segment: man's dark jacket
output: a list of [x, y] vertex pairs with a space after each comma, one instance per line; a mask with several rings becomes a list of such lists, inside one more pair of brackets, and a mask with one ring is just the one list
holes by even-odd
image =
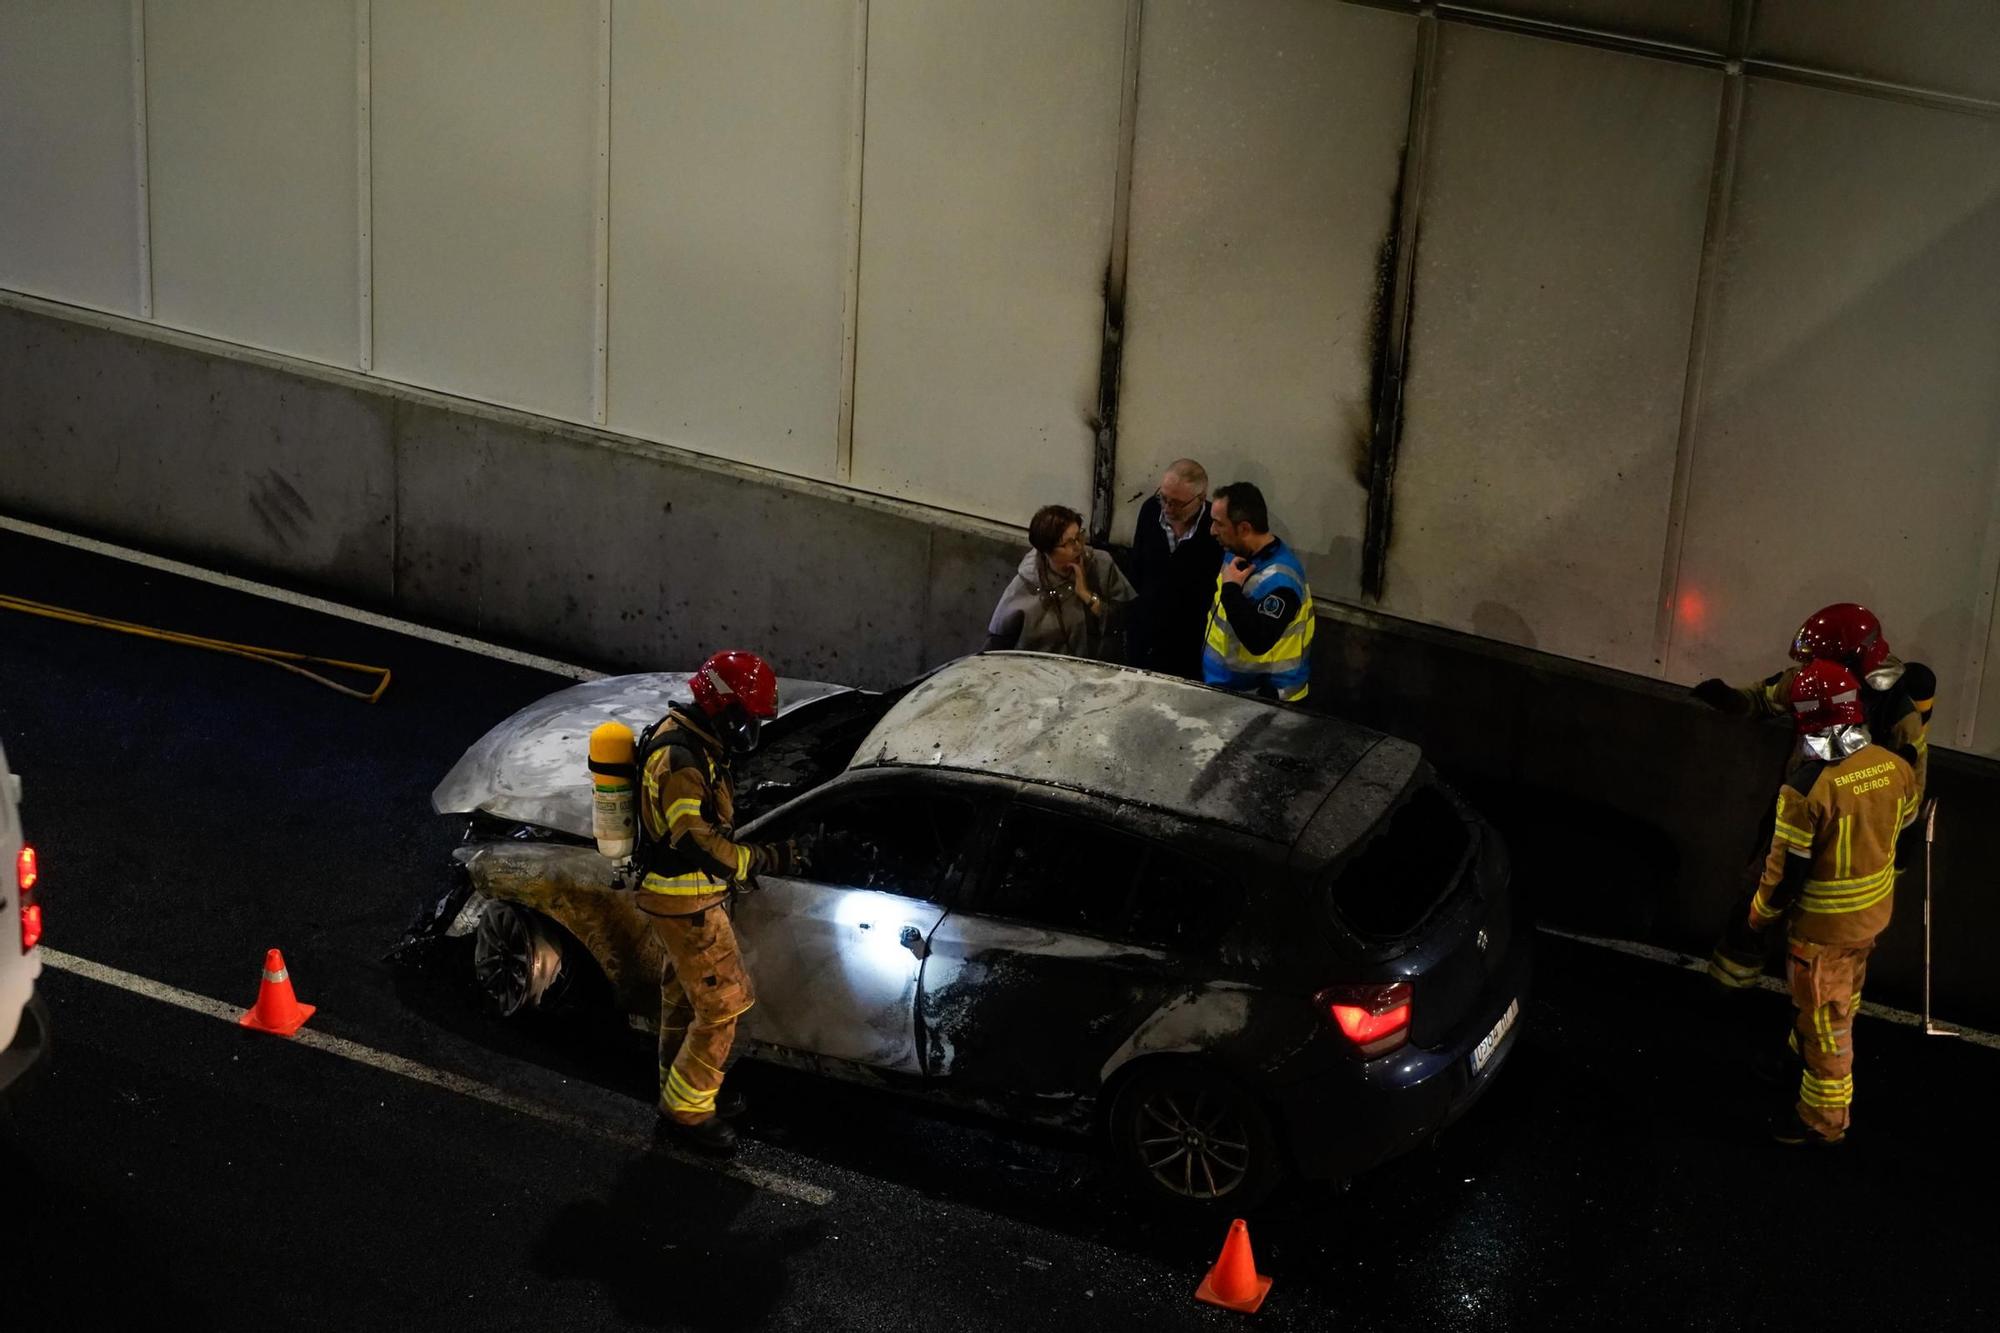
[[1203, 635], [1222, 559], [1222, 548], [1210, 532], [1207, 514], [1196, 514], [1194, 532], [1170, 552], [1165, 531], [1161, 528], [1161, 503], [1157, 495], [1146, 501], [1138, 516], [1131, 557], [1132, 580], [1138, 592], [1128, 635], [1128, 661], [1133, 665], [1196, 680], [1202, 679]]

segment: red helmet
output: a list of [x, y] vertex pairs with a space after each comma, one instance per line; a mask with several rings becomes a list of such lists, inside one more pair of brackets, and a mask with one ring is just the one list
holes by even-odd
[[1797, 730], [1802, 734], [1816, 733], [1834, 727], [1860, 725], [1866, 721], [1860, 698], [1860, 681], [1847, 667], [1826, 659], [1817, 659], [1798, 669], [1791, 683], [1789, 697]]
[[1791, 658], [1803, 664], [1818, 659], [1829, 659], [1840, 663], [1858, 676], [1866, 676], [1890, 657], [1890, 647], [1883, 638], [1879, 619], [1866, 608], [1854, 602], [1828, 605], [1812, 615], [1799, 627], [1791, 649]]
[[704, 716], [718, 723], [730, 748], [746, 752], [755, 747], [762, 722], [777, 717], [779, 702], [777, 679], [769, 664], [754, 654], [736, 649], [712, 654], [691, 677], [689, 684], [696, 705]]

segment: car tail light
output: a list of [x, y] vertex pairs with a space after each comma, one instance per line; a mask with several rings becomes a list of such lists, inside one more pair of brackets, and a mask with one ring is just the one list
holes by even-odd
[[39, 877], [38, 858], [33, 846], [23, 846], [16, 857], [16, 875], [20, 901], [21, 948], [24, 954], [36, 947], [43, 933], [43, 913], [35, 893]]
[[1409, 982], [1329, 987], [1314, 998], [1330, 1020], [1364, 1057], [1380, 1056], [1396, 1049], [1407, 1043], [1411, 1024], [1412, 987]]

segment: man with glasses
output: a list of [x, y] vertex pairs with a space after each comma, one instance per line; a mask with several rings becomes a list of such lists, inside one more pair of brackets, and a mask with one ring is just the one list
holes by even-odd
[[1141, 507], [1132, 549], [1133, 582], [1138, 593], [1128, 636], [1128, 660], [1132, 665], [1195, 680], [1202, 679], [1203, 633], [1223, 552], [1208, 523], [1208, 477], [1201, 463], [1183, 457], [1167, 466], [1157, 492]]

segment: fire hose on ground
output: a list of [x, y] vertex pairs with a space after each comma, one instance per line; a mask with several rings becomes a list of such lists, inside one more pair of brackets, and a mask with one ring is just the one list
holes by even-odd
[[[0, 593], [0, 609], [237, 656], [279, 667], [340, 693], [371, 704], [379, 701], [391, 682], [391, 669], [278, 649], [241, 644], [92, 615]], [[310, 669], [310, 665], [337, 669], [377, 678], [372, 691], [353, 688]]]

